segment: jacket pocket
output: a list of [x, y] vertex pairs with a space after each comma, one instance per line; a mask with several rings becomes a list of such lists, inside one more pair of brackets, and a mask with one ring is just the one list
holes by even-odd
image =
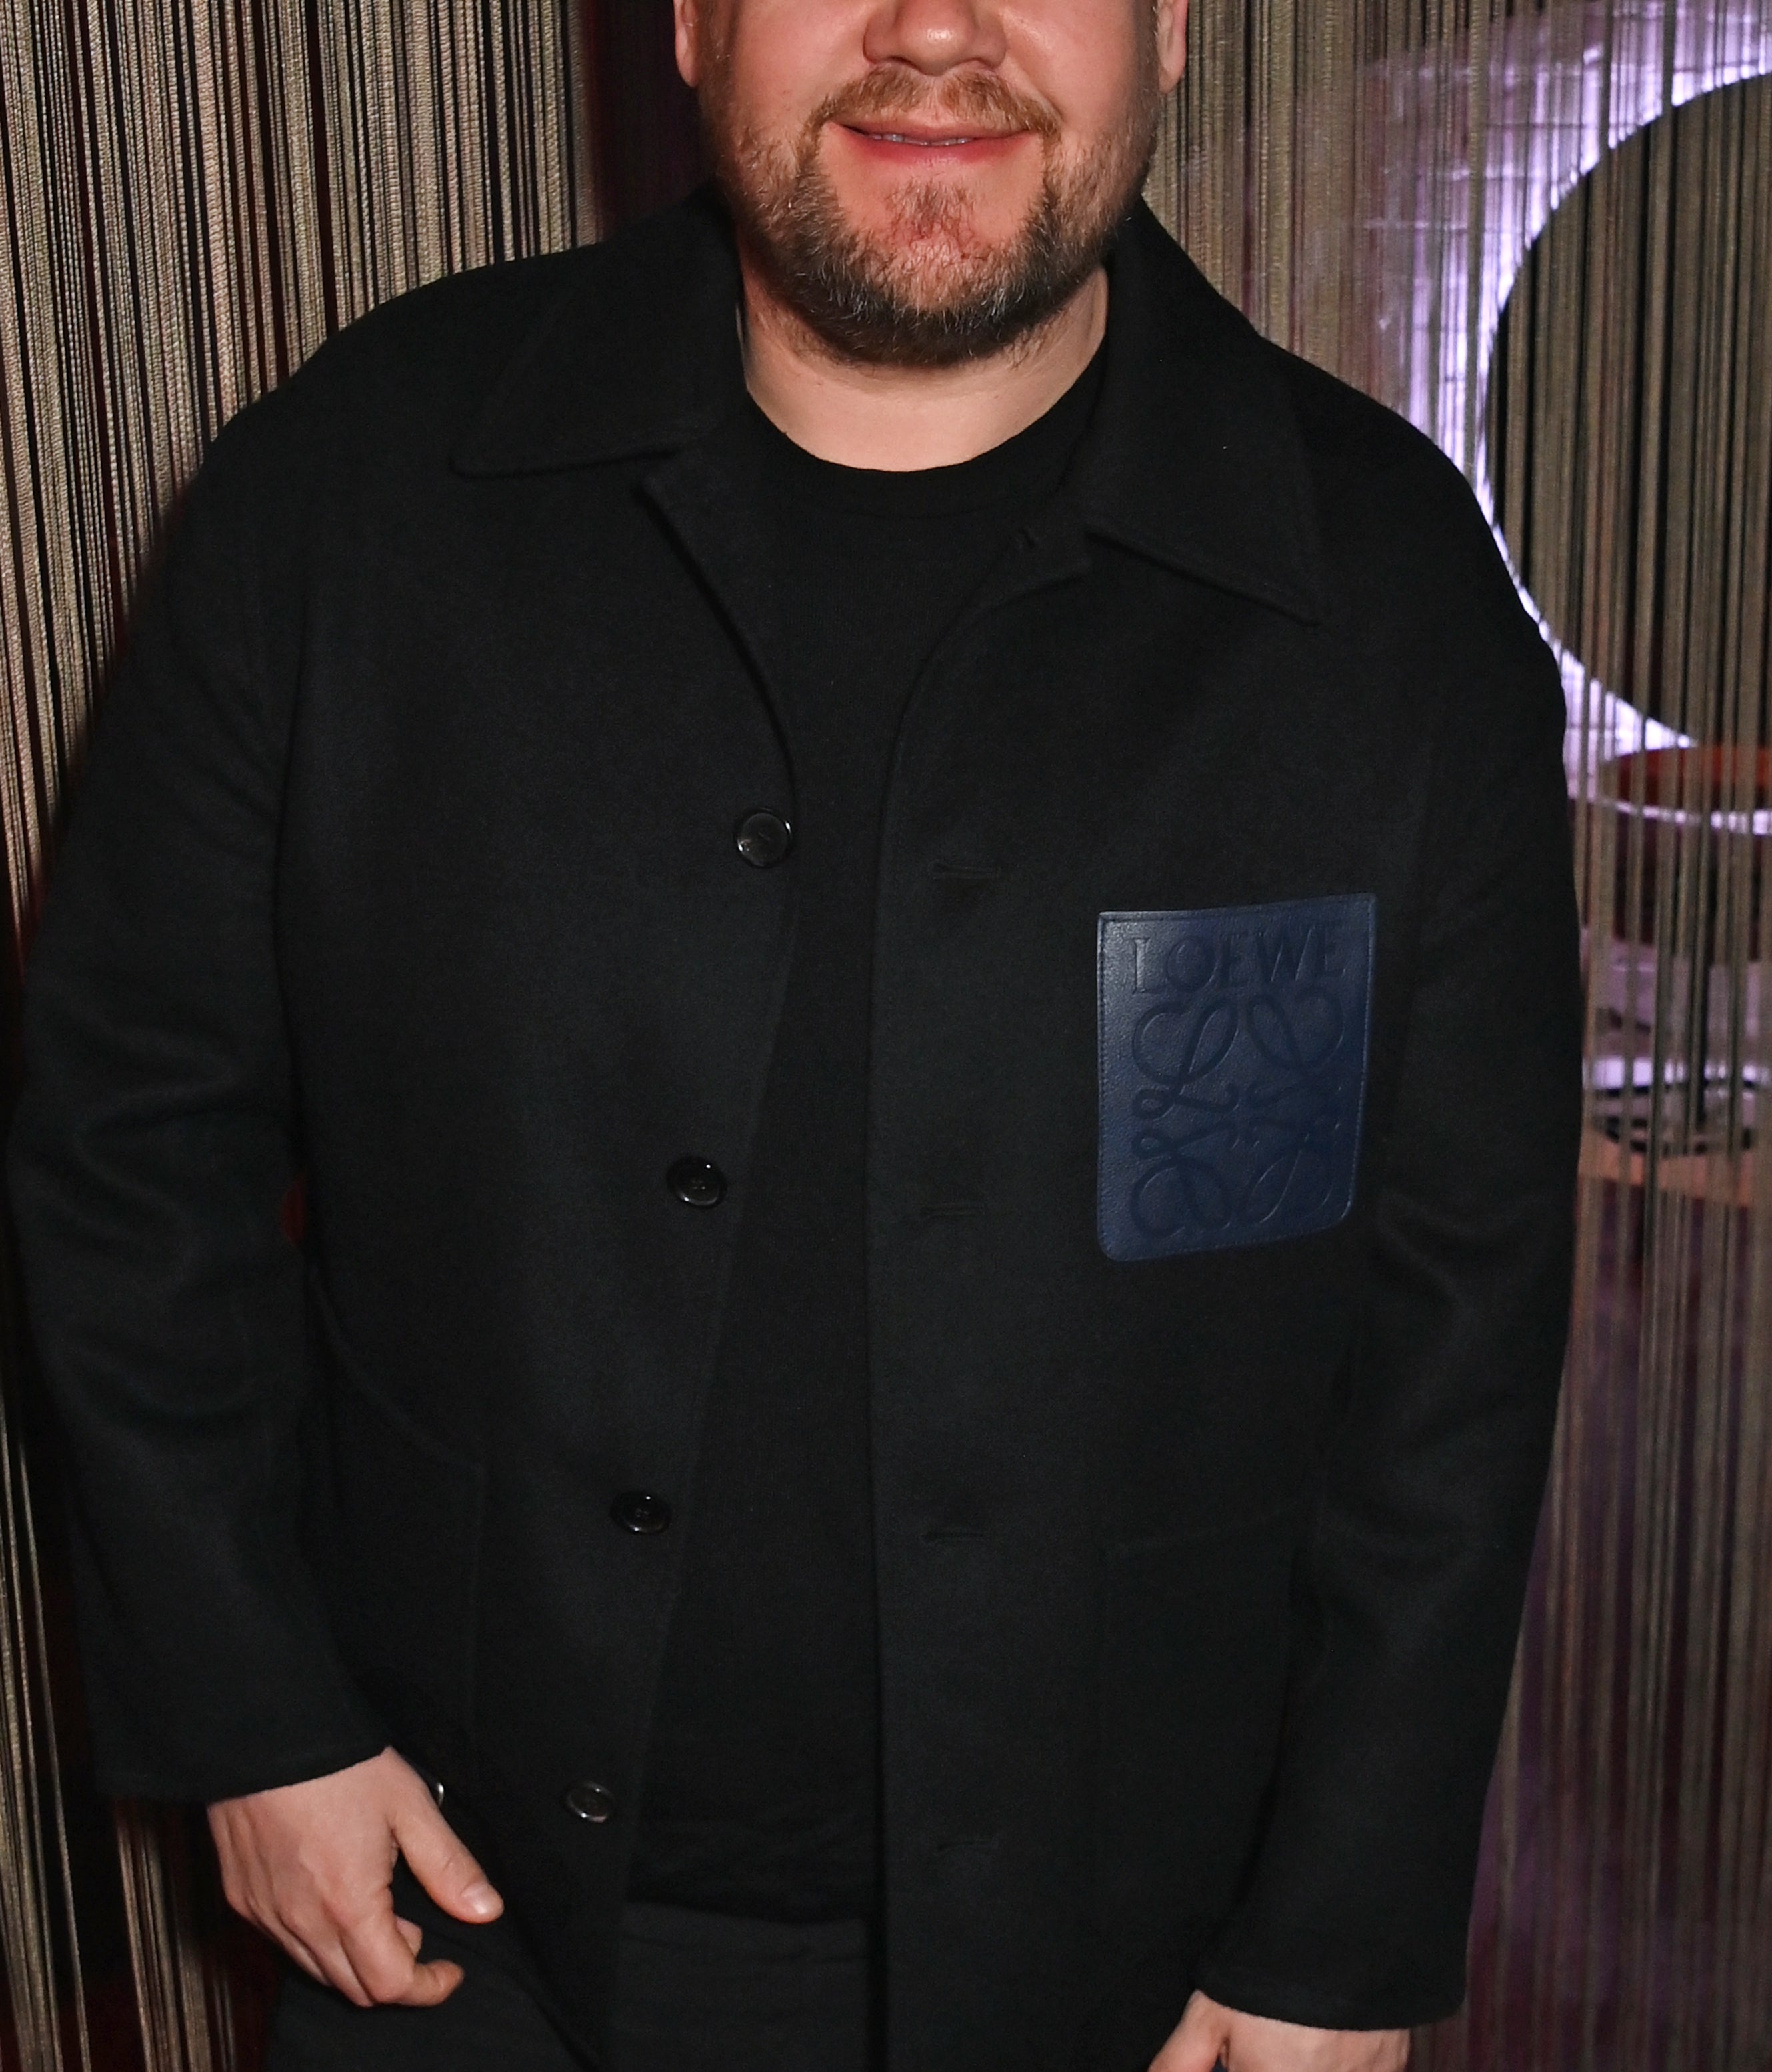
[[324, 1491], [319, 1551], [339, 1642], [354, 1672], [402, 1746], [454, 1747], [470, 1739], [485, 1476], [483, 1467], [442, 1443], [370, 1379], [346, 1346], [323, 1295], [310, 1291], [312, 1333], [323, 1376]]
[[1252, 1854], [1279, 1742], [1290, 1644], [1291, 1579], [1303, 1507], [1293, 1502], [1221, 1531], [1146, 1540], [1110, 1550], [1104, 1559], [1099, 1679], [1098, 1876], [1104, 1926], [1113, 1942], [1127, 1934], [1161, 1937], [1228, 1913]]
[[1376, 911], [1374, 898], [1363, 894], [1207, 910], [1101, 914], [1098, 923], [1099, 1092], [1098, 1237], [1104, 1252], [1115, 1261], [1136, 1262], [1305, 1236], [1339, 1224], [1353, 1208], [1364, 1104]]

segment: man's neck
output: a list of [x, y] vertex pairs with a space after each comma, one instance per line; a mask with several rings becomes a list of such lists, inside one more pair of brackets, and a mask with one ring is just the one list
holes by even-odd
[[898, 472], [956, 465], [1001, 444], [1038, 420], [1063, 395], [1087, 366], [1104, 335], [1108, 299], [1108, 277], [1099, 267], [1061, 311], [1035, 333], [997, 355], [948, 368], [881, 367], [838, 358], [816, 337], [746, 263], [743, 265], [745, 301], [743, 338], [746, 386], [759, 408], [789, 439], [817, 458], [850, 467]]

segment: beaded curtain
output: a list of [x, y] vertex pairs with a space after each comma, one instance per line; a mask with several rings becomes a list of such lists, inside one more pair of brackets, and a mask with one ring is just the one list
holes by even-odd
[[[1767, 701], [1772, 574], [1772, 0], [1194, 0], [1188, 75], [1166, 111], [1149, 198], [1211, 276], [1264, 330], [1408, 415], [1465, 469], [1560, 661], [1571, 712], [1568, 767], [1589, 978], [1589, 1059], [1573, 1339], [1556, 1461], [1486, 1839], [1466, 2012], [1416, 2040], [1433, 2072], [1766, 2072], [1772, 2054], [1772, 1429], [1768, 1416], [1772, 1161], [1757, 1155], [1754, 1105], [1772, 1071], [1762, 852], [1772, 833]], [[433, 274], [595, 235], [595, 193], [620, 215], [689, 178], [694, 142], [671, 81], [663, 0], [0, 0], [0, 814], [15, 944], [27, 939], [59, 812], [134, 589], [183, 484], [219, 425], [356, 313]], [[249, 1965], [216, 1916], [199, 1832], [162, 1808], [120, 1808], [114, 1854], [92, 1848], [50, 1507], [30, 1499], [48, 1473], [14, 1305], [7, 1303], [0, 1460], [0, 1930], [9, 1996], [6, 2063], [204, 2072], [253, 2061]], [[127, 2020], [106, 2011], [106, 1906], [121, 1919]]]

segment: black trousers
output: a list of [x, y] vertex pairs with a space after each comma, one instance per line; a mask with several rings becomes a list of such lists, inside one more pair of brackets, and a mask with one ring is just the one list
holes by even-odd
[[[866, 1928], [858, 1922], [802, 1926], [742, 1920], [648, 1905], [631, 1905], [623, 1913], [613, 2042], [602, 2072], [870, 2072], [874, 2063], [874, 1975]], [[422, 1955], [459, 1961], [466, 1975], [454, 1995], [437, 2008], [359, 2008], [291, 1968], [274, 2011], [265, 2072], [586, 2072], [586, 2062], [565, 2042], [511, 1964], [500, 1959], [496, 1939], [448, 1920], [412, 1884], [401, 1870], [395, 1893], [397, 1910], [424, 1930]]]

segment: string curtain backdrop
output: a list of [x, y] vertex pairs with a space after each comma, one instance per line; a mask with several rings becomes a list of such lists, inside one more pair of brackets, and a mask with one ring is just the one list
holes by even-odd
[[[1589, 976], [1589, 1079], [1573, 1338], [1559, 1449], [1484, 1847], [1467, 2012], [1416, 2039], [1429, 2072], [1763, 2072], [1772, 2065], [1772, 1432], [1768, 1424], [1770, 1159], [1757, 1153], [1754, 1106], [1772, 1071], [1761, 977], [1772, 954], [1761, 874], [1772, 827], [1767, 685], [1772, 560], [1772, 0], [1194, 0], [1186, 78], [1166, 109], [1149, 197], [1207, 273], [1263, 331], [1396, 407], [1444, 446], [1470, 479], [1560, 660], [1570, 704], [1569, 775]], [[220, 425], [364, 309], [439, 273], [581, 242], [682, 190], [696, 175], [693, 112], [671, 72], [666, 0], [0, 0], [0, 809], [14, 948], [2, 1000], [9, 1018], [60, 816], [134, 593], [188, 478]], [[0, 1933], [9, 2002], [0, 2064], [208, 2072], [256, 2062], [266, 1971], [218, 1909], [199, 1826], [178, 1809], [118, 1808], [113, 1839], [86, 1782], [56, 1523], [53, 1463], [9, 1272], [0, 1356]]]
[[[204, 450], [229, 416], [294, 370], [332, 332], [383, 300], [445, 273], [567, 246], [597, 233], [594, 171], [582, 101], [587, 19], [567, 0], [0, 0], [0, 685], [5, 721], [0, 804], [14, 953], [8, 965], [6, 1059], [14, 1057], [17, 969], [54, 847], [54, 832], [134, 593]], [[228, 2072], [254, 2058], [265, 1994], [247, 1942], [223, 1922], [200, 1832], [179, 1809], [119, 1808], [114, 1852], [91, 1845], [97, 1813], [84, 1781], [50, 1466], [8, 1274], [0, 1515], [0, 1922], [10, 2012], [4, 2058], [25, 2072], [142, 2063], [152, 2072]], [[117, 2020], [109, 1952], [127, 1943], [125, 2006]]]
[[1772, 824], [1767, 701], [1772, 549], [1772, 6], [1741, 0], [1198, 0], [1190, 72], [1168, 110], [1151, 199], [1211, 278], [1267, 333], [1393, 406], [1438, 442], [1468, 475], [1561, 663], [1571, 720], [1567, 751], [1589, 985], [1586, 1107], [1573, 1339], [1548, 1511], [1486, 1837], [1467, 2012], [1417, 2040], [1429, 2072], [1763, 2072], [1772, 2062], [1772, 1155], [1755, 1150], [1755, 1104], [1772, 1082], [1765, 866]]

